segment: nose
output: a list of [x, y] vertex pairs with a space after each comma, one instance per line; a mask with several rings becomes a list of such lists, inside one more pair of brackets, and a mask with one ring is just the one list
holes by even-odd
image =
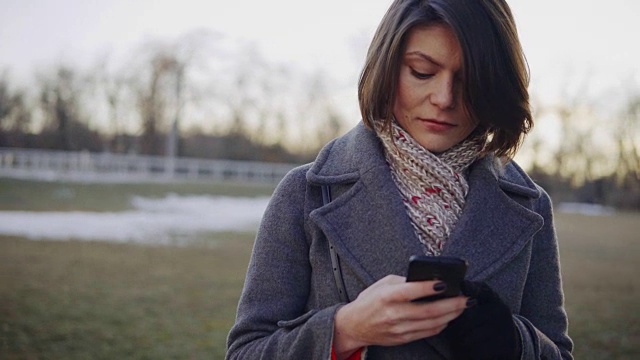
[[450, 109], [454, 107], [456, 99], [453, 79], [449, 77], [443, 76], [434, 84], [434, 88], [430, 96], [430, 101], [433, 105], [438, 107], [442, 109]]

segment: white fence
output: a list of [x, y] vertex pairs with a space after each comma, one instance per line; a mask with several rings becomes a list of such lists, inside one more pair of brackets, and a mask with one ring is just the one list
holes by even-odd
[[0, 176], [27, 179], [97, 182], [125, 182], [199, 180], [238, 181], [272, 183], [280, 181], [288, 171], [297, 165], [291, 164], [254, 162], [246, 161], [211, 160], [192, 158], [176, 158], [153, 156], [129, 155], [106, 153], [72, 152], [8, 148], [0, 148]]

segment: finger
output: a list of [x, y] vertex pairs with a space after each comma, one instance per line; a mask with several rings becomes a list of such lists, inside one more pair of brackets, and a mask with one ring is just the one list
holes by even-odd
[[420, 297], [435, 294], [434, 286], [439, 281], [424, 281], [407, 283], [405, 277], [394, 275], [387, 275], [370, 286], [360, 294], [366, 297], [370, 294], [377, 294], [376, 297], [380, 297], [381, 300], [386, 303], [398, 303], [407, 302]]
[[437, 335], [445, 329], [446, 325], [438, 327], [429, 329], [423, 329], [415, 331], [409, 332], [405, 332], [397, 334], [390, 335], [383, 341], [378, 344], [379, 345], [389, 346], [405, 344], [414, 341], [421, 339], [426, 338]]
[[416, 331], [422, 329], [427, 329], [436, 327], [445, 326], [450, 322], [462, 314], [465, 308], [456, 307], [452, 308], [447, 306], [443, 308], [437, 309], [429, 308], [427, 313], [423, 309], [422, 313], [426, 316], [417, 318], [415, 320], [407, 321], [408, 324], [407, 331]]
[[[397, 326], [396, 332], [413, 331], [420, 327], [428, 327], [431, 320], [434, 327], [447, 323], [460, 315], [466, 307], [466, 301], [464, 297], [456, 297], [427, 303], [411, 302], [406, 302], [387, 307], [382, 310], [380, 314], [388, 326]], [[416, 325], [414, 323], [422, 324], [424, 325]], [[414, 324], [407, 327], [410, 323]]]
[[400, 276], [394, 275], [388, 275], [383, 278], [377, 281], [360, 293], [358, 297], [369, 297], [370, 295], [377, 294], [375, 297], [381, 297], [386, 298], [383, 300], [391, 301], [395, 301], [391, 295], [395, 290], [395, 286], [405, 283], [405, 278]]
[[375, 283], [378, 284], [387, 284], [392, 285], [397, 284], [401, 284], [406, 282], [406, 278], [405, 277], [391, 274], [386, 276]]
[[365, 291], [367, 290], [372, 291], [376, 289], [382, 288], [395, 285], [404, 283], [406, 282], [406, 278], [401, 276], [395, 275], [388, 275], [381, 279], [380, 279], [368, 287]]
[[406, 319], [395, 323], [393, 327], [389, 330], [397, 336], [404, 338], [407, 336], [419, 336], [418, 338], [426, 337], [435, 335], [439, 333], [453, 320], [462, 314], [464, 310], [464, 306], [460, 306], [459, 301], [455, 301], [454, 304], [447, 304], [442, 301], [438, 301], [431, 304], [426, 304], [419, 309], [419, 315], [413, 319]]
[[413, 332], [406, 334], [405, 338], [411, 339], [408, 341], [413, 341], [434, 336], [437, 335], [443, 331], [447, 326], [447, 324], [444, 324], [433, 328], [417, 330]]
[[411, 302], [411, 305], [419, 311], [423, 312], [428, 318], [430, 314], [436, 316], [439, 314], [443, 314], [451, 312], [459, 311], [463, 311], [467, 306], [467, 302], [468, 298], [464, 296], [457, 296], [455, 297], [446, 298], [430, 302]]
[[394, 299], [398, 301], [410, 301], [424, 297], [434, 295], [440, 292], [444, 291], [444, 288], [437, 286], [442, 286], [443, 282], [434, 280], [430, 280], [428, 281], [404, 282], [404, 283], [396, 285], [397, 289], [395, 293], [396, 297]]
[[387, 340], [393, 343], [404, 343], [436, 335], [443, 331], [447, 327], [448, 323], [458, 316], [460, 312], [454, 312], [452, 313], [448, 313], [442, 316], [435, 318], [424, 319], [415, 321], [405, 321], [395, 324], [387, 329]]

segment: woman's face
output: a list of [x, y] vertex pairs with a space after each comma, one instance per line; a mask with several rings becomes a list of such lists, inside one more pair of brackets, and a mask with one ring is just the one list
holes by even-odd
[[449, 26], [442, 24], [417, 27], [411, 30], [408, 36], [406, 50], [402, 56], [396, 97], [393, 109], [394, 116], [401, 127], [406, 131], [421, 145], [429, 151], [437, 153], [445, 151], [463, 140], [474, 130], [477, 124], [465, 113], [462, 97], [462, 87], [461, 70], [462, 53], [457, 38]]

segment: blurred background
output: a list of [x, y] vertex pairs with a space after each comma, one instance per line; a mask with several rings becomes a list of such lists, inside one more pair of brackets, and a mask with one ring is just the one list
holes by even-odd
[[[119, 358], [224, 358], [224, 340], [233, 320], [257, 224], [276, 183], [291, 167], [313, 160], [321, 146], [350, 129], [359, 121], [356, 87], [368, 44], [391, 0], [363, 0], [310, 2], [285, 0], [232, 2], [191, 0], [157, 1], [3, 0], [0, 12], [0, 358], [104, 359]], [[530, 94], [536, 124], [515, 159], [552, 195], [556, 209], [568, 311], [578, 359], [631, 359], [640, 356], [639, 282], [640, 228], [640, 51], [635, 38], [640, 31], [640, 2], [630, 0], [509, 1], [531, 72]]]

